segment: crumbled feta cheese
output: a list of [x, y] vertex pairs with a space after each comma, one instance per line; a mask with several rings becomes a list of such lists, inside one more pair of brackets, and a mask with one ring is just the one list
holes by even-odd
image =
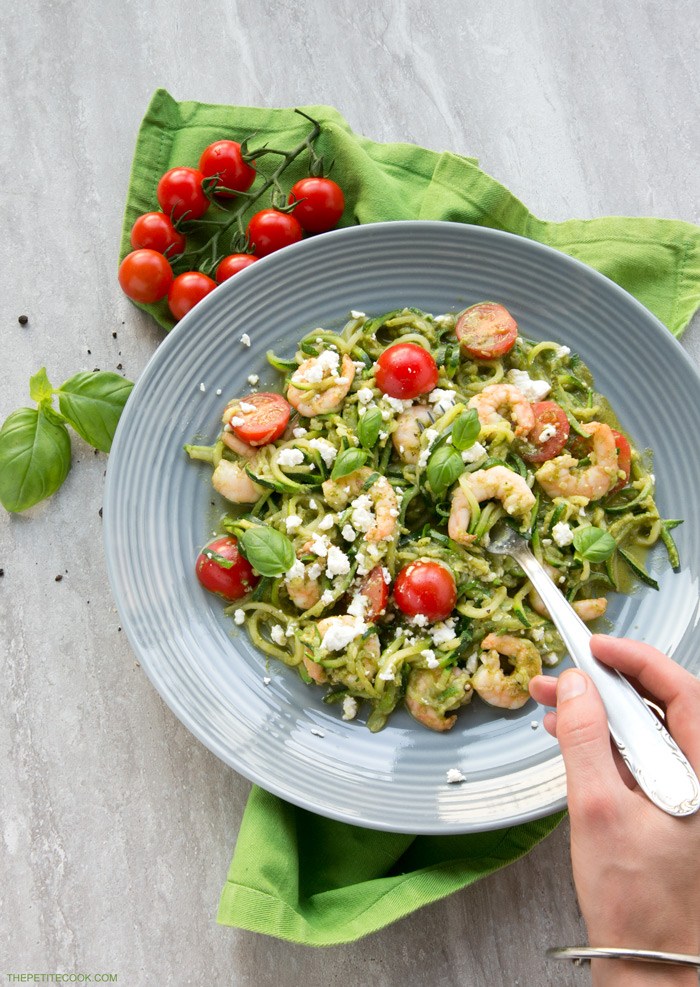
[[350, 314], [353, 319], [358, 319], [365, 318], [366, 314], [363, 312], [355, 310], [351, 310]]
[[552, 528], [552, 535], [555, 543], [560, 547], [564, 547], [573, 543], [573, 532], [569, 524], [563, 522], [559, 522]]
[[428, 401], [436, 406], [436, 410], [443, 414], [450, 408], [454, 406], [456, 399], [456, 393], [452, 390], [439, 388], [435, 388], [428, 394]]
[[317, 728], [312, 728], [310, 732], [313, 735], [320, 738], [324, 738], [325, 736], [324, 732]]
[[340, 362], [340, 358], [338, 352], [331, 350], [324, 350], [319, 356], [310, 361], [308, 366], [303, 366], [297, 369], [291, 379], [291, 384], [300, 383], [318, 383], [328, 376], [338, 377], [338, 370]]
[[256, 405], [252, 404], [248, 402], [240, 401], [238, 405], [239, 408], [244, 414], [254, 412], [256, 411]]
[[533, 640], [538, 642], [543, 640], [544, 636], [544, 628], [540, 627], [536, 627], [531, 629], [531, 636]]
[[480, 459], [486, 455], [486, 450], [484, 446], [477, 441], [469, 448], [461, 452], [461, 457], [464, 463], [473, 463]]
[[530, 725], [531, 729], [536, 730], [539, 726], [539, 722], [535, 720], [531, 720]]
[[382, 574], [384, 581], [386, 585], [391, 585], [391, 575], [389, 569], [385, 567], [382, 567]]
[[280, 624], [276, 624], [272, 626], [270, 633], [273, 642], [279, 645], [285, 644], [286, 637], [284, 629]]
[[538, 442], [543, 444], [552, 437], [557, 434], [557, 426], [551, 423], [546, 425], [541, 432], [538, 437]]
[[454, 628], [455, 624], [454, 618], [450, 618], [446, 621], [436, 623], [430, 630], [430, 634], [432, 642], [435, 646], [439, 646], [453, 640], [455, 636]]
[[380, 431], [378, 437], [381, 442], [383, 442], [387, 439], [388, 435], [389, 434], [385, 431]]
[[296, 629], [298, 625], [293, 621], [289, 621], [285, 633], [287, 638], [293, 637]]
[[245, 612], [240, 608], [235, 610], [233, 615], [234, 623], [240, 626], [244, 623], [245, 619]]
[[550, 652], [545, 654], [542, 659], [544, 664], [550, 667], [557, 665], [559, 661], [559, 658], [555, 652]]
[[372, 502], [369, 496], [365, 495], [360, 495], [351, 504], [351, 523], [357, 532], [365, 532], [369, 530], [375, 522], [375, 513], [371, 510]]
[[264, 687], [265, 686], [269, 686], [271, 682], [272, 681], [270, 677], [266, 676], [262, 679]]
[[373, 399], [373, 392], [369, 387], [364, 387], [357, 391], [357, 396], [358, 400], [361, 404], [366, 405]]
[[395, 412], [400, 413], [411, 408], [413, 403], [412, 400], [404, 400], [387, 395], [383, 395], [382, 400], [387, 405]]
[[299, 465], [304, 461], [304, 455], [302, 451], [294, 448], [281, 449], [277, 454], [277, 464], [280, 466], [289, 466], [291, 467]]
[[297, 515], [289, 515], [285, 520], [287, 532], [292, 532], [299, 528], [302, 524], [302, 518]]
[[327, 606], [334, 602], [334, 593], [329, 589], [325, 589], [321, 596], [320, 601], [324, 606]]
[[309, 502], [309, 508], [316, 511], [317, 505], [316, 501], [312, 497]]
[[433, 669], [439, 667], [439, 662], [436, 657], [434, 651], [430, 649], [426, 649], [423, 653], [423, 657], [426, 662], [428, 668]]
[[202, 392], [204, 392], [206, 391], [206, 387], [204, 383], [202, 381], [199, 386], [199, 390]]
[[434, 318], [434, 323], [441, 326], [447, 324], [451, 321], [453, 317], [448, 314], [440, 314]]
[[343, 575], [350, 571], [350, 563], [348, 558], [342, 550], [336, 546], [331, 546], [328, 550], [328, 556], [326, 572], [327, 576], [331, 578], [337, 575]]
[[551, 385], [544, 381], [531, 378], [527, 372], [516, 369], [511, 369], [506, 376], [507, 381], [519, 389], [523, 394], [527, 400], [533, 402], [542, 400], [551, 390]]
[[230, 420], [230, 425], [235, 427], [239, 427], [245, 423], [245, 419], [239, 416], [233, 416]]
[[410, 623], [416, 626], [421, 627], [425, 627], [429, 624], [429, 620], [427, 616], [419, 613], [410, 618]]
[[295, 427], [293, 430], [293, 436], [296, 438], [302, 438], [307, 434], [308, 430], [303, 427]]
[[349, 606], [347, 612], [351, 615], [359, 618], [364, 619], [369, 600], [364, 594], [358, 592], [354, 597]]
[[333, 463], [338, 453], [338, 449], [333, 444], [322, 438], [314, 438], [309, 441], [309, 446], [319, 452], [326, 466], [330, 467]]
[[385, 669], [381, 672], [377, 676], [379, 680], [390, 682], [395, 681], [395, 670], [390, 667]]
[[288, 569], [285, 575], [285, 580], [290, 581], [296, 579], [304, 578], [305, 574], [305, 568], [303, 563], [298, 558], [289, 570]]
[[216, 393], [216, 396], [221, 396], [222, 392], [222, 388], [218, 388], [215, 393]]
[[426, 447], [421, 451], [418, 462], [418, 466], [422, 468], [426, 466], [429, 459], [431, 447], [440, 434], [436, 429], [428, 428], [423, 432], [423, 435], [427, 441]]
[[341, 532], [342, 536], [346, 541], [351, 542], [355, 541], [357, 534], [350, 524], [345, 524]]
[[323, 567], [318, 563], [314, 563], [309, 566], [308, 573], [309, 579], [313, 581], [318, 579], [321, 575], [323, 571]]
[[329, 541], [327, 536], [315, 533], [309, 547], [311, 552], [312, 552], [318, 556], [324, 558], [328, 555], [329, 547]]
[[246, 347], [250, 347], [251, 343], [250, 337], [247, 333], [243, 333], [240, 338], [240, 343]]
[[446, 773], [446, 779], [448, 784], [455, 784], [460, 783], [466, 781], [466, 778], [463, 773], [459, 770], [455, 768], [450, 768]]
[[248, 376], [247, 381], [249, 385], [254, 386], [258, 384], [259, 380], [259, 376], [256, 374], [252, 374]]
[[343, 700], [342, 707], [343, 711], [342, 715], [342, 719], [347, 721], [352, 720], [357, 716], [358, 710], [358, 704], [356, 699], [351, 696], [345, 696]]
[[318, 526], [319, 530], [326, 531], [332, 528], [334, 524], [334, 515], [326, 515], [320, 522]]
[[557, 352], [557, 356], [562, 359], [571, 353], [570, 347], [562, 345], [558, 348]]
[[342, 651], [356, 638], [362, 635], [368, 627], [362, 619], [357, 619], [350, 623], [342, 623], [338, 620], [333, 620], [325, 633], [321, 642], [321, 649], [327, 651]]

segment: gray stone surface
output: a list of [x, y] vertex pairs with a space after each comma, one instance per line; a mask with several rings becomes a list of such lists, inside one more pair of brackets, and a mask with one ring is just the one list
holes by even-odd
[[[153, 88], [164, 85], [177, 98], [245, 104], [285, 105], [324, 102], [336, 105], [356, 129], [377, 140], [405, 140], [479, 156], [482, 165], [544, 218], [590, 217], [614, 213], [696, 219], [698, 85], [692, 27], [697, 10], [692, 0], [595, 0], [585, 5], [548, 0], [407, 2], [328, 0], [184, 4], [181, 0], [43, 0], [0, 5], [0, 132], [2, 251], [0, 270], [0, 419], [26, 400], [27, 377], [44, 363], [55, 382], [82, 368], [122, 368], [135, 379], [161, 338], [161, 331], [122, 297], [114, 277], [121, 216], [136, 129]], [[586, 972], [546, 965], [546, 945], [584, 941], [568, 863], [566, 826], [513, 867], [356, 945], [316, 951], [215, 925], [215, 911], [249, 786], [194, 740], [165, 707], [140, 670], [119, 628], [106, 579], [99, 512], [106, 458], [75, 442], [73, 470], [59, 495], [21, 517], [0, 516], [0, 648], [2, 659], [0, 718], [0, 915], [0, 971], [115, 971], [122, 985], [296, 984], [573, 985], [587, 982]], [[698, 321], [686, 334], [687, 347], [700, 359]], [[31, 318], [24, 330], [16, 321], [22, 312]]]

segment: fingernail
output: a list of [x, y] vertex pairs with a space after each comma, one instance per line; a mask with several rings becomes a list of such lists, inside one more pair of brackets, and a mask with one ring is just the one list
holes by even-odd
[[586, 677], [576, 670], [567, 670], [559, 677], [557, 688], [557, 700], [561, 702], [575, 698], [585, 693], [587, 686]]

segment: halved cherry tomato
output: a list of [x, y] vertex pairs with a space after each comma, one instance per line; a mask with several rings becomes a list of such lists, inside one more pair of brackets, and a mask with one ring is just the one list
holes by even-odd
[[130, 236], [132, 247], [137, 248], [148, 248], [167, 255], [171, 258], [184, 252], [186, 245], [186, 237], [176, 229], [168, 216], [161, 212], [148, 212], [138, 217], [133, 225]]
[[340, 219], [344, 209], [344, 198], [343, 193], [338, 184], [329, 178], [309, 176], [293, 184], [288, 200], [289, 204], [298, 202], [293, 213], [304, 230], [310, 233], [322, 233], [334, 228]]
[[168, 305], [174, 318], [178, 321], [184, 317], [191, 309], [217, 286], [216, 282], [201, 272], [191, 271], [178, 275], [173, 281], [168, 294]]
[[[252, 446], [262, 446], [274, 441], [283, 434], [289, 421], [291, 408], [285, 399], [279, 394], [271, 392], [262, 392], [255, 394], [251, 394], [242, 399], [236, 404], [231, 404], [229, 421], [233, 432], [240, 440]], [[255, 410], [248, 410], [252, 405]]]
[[166, 295], [173, 281], [173, 273], [169, 263], [162, 253], [149, 249], [138, 249], [126, 255], [119, 268], [118, 277], [121, 288], [132, 301], [148, 304], [157, 302]]
[[255, 252], [260, 258], [301, 240], [303, 236], [303, 230], [298, 220], [292, 215], [270, 208], [260, 211], [252, 216], [247, 227], [247, 234]]
[[175, 220], [182, 218], [189, 219], [197, 219], [202, 217], [209, 208], [210, 203], [202, 188], [202, 183], [204, 176], [201, 171], [187, 167], [178, 167], [168, 170], [160, 179], [157, 188], [157, 198], [163, 212]]
[[365, 614], [365, 620], [371, 622], [375, 621], [385, 613], [389, 596], [389, 588], [385, 580], [382, 566], [375, 566], [365, 577], [361, 583], [359, 593], [367, 599]]
[[397, 605], [404, 614], [411, 616], [422, 614], [432, 622], [443, 620], [450, 616], [455, 605], [457, 596], [454, 576], [448, 568], [440, 563], [430, 560], [419, 560], [404, 567], [397, 576], [394, 588], [394, 597]]
[[223, 258], [217, 267], [215, 276], [218, 283], [222, 283], [240, 271], [249, 266], [259, 259], [259, 258], [251, 254], [245, 253], [236, 253]]
[[[565, 412], [561, 406], [553, 401], [533, 402], [532, 407], [536, 422], [527, 437], [529, 448], [522, 452], [522, 458], [531, 463], [540, 463], [557, 457], [566, 444], [570, 431], [570, 424]], [[544, 441], [541, 437], [544, 432]]]
[[624, 475], [612, 489], [609, 493], [615, 493], [623, 488], [629, 482], [631, 470], [631, 449], [630, 444], [624, 435], [615, 429], [611, 429], [614, 437], [618, 455], [618, 469], [624, 472]]
[[377, 385], [383, 393], [395, 398], [410, 399], [433, 390], [437, 384], [438, 378], [437, 364], [430, 353], [422, 347], [414, 343], [398, 343], [386, 348], [377, 361], [375, 376]]
[[469, 307], [459, 316], [454, 330], [463, 350], [470, 356], [476, 359], [490, 360], [502, 356], [512, 348], [517, 337], [518, 327], [514, 319], [504, 306], [491, 302], [485, 302]]
[[217, 185], [232, 191], [215, 193], [223, 198], [234, 198], [236, 192], [248, 191], [256, 176], [255, 168], [243, 160], [240, 143], [230, 140], [220, 140], [209, 145], [202, 153], [199, 164], [199, 169], [206, 178], [219, 174]]
[[202, 586], [209, 591], [229, 601], [235, 601], [251, 592], [260, 580], [250, 564], [239, 552], [236, 538], [225, 536], [214, 540], [204, 547], [198, 556], [195, 565], [196, 574]]

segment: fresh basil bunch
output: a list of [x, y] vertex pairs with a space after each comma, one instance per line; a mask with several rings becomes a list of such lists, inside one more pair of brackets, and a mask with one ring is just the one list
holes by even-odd
[[[109, 452], [119, 418], [133, 386], [132, 382], [115, 373], [102, 371], [77, 373], [56, 389], [51, 385], [44, 367], [29, 379], [30, 396], [37, 404], [36, 408], [24, 407], [10, 414], [0, 429], [0, 502], [9, 512], [21, 512], [55, 493], [65, 480], [71, 465], [71, 443], [67, 425], [71, 426], [85, 441], [100, 451]], [[54, 396], [58, 396], [59, 412], [53, 406]]]

